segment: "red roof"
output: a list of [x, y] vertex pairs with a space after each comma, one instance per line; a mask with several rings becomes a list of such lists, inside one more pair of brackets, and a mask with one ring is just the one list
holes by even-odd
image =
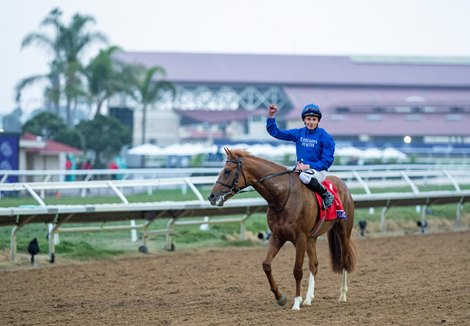
[[38, 140], [38, 137], [40, 137], [33, 134], [28, 132], [27, 132], [25, 133], [21, 136], [22, 141], [23, 140], [34, 140], [34, 141]]
[[236, 84], [247, 85], [257, 84], [268, 85], [333, 85], [337, 86], [346, 85], [361, 85], [378, 86], [376, 85], [419, 87], [445, 87], [470, 88], [470, 65], [465, 62], [459, 62], [451, 63], [451, 60], [429, 60], [430, 58], [422, 58], [417, 60], [407, 57], [391, 59], [384, 57], [369, 58], [365, 57], [294, 55], [242, 54], [202, 53], [135, 52], [120, 52], [116, 57], [127, 62], [139, 63], [149, 67], [157, 65], [165, 68], [168, 80], [175, 83], [224, 84], [232, 85]]
[[[83, 154], [83, 151], [79, 149], [59, 142], [52, 140], [47, 140], [44, 148], [38, 148], [34, 147], [30, 148], [26, 147], [26, 151], [33, 152], [37, 151], [38, 153], [45, 154], [71, 153], [79, 155]], [[21, 139], [29, 141], [40, 141], [37, 136], [31, 133], [26, 132], [26, 133], [22, 135]]]
[[[304, 105], [312, 102], [320, 106], [320, 108], [328, 114], [331, 114], [335, 108], [342, 107], [359, 107], [370, 106], [374, 107], [399, 106], [416, 106], [420, 107], [427, 106], [446, 106], [449, 108], [455, 106], [470, 107], [470, 92], [465, 89], [452, 89], [438, 88], [434, 89], [418, 88], [398, 88], [376, 87], [285, 87], [284, 89], [289, 99], [296, 108], [290, 112], [288, 118], [297, 120]], [[351, 112], [356, 111], [352, 108]]]
[[[326, 129], [331, 134], [337, 136], [356, 136], [361, 134], [376, 136], [406, 136], [404, 135], [415, 136], [425, 135], [432, 136], [469, 136], [468, 127], [470, 124], [470, 116], [463, 114], [436, 114], [432, 113], [414, 114], [401, 113], [391, 114], [372, 114], [360, 113], [358, 114], [349, 113], [345, 114], [329, 114], [321, 119], [319, 126]], [[298, 119], [299, 123], [298, 127], [303, 126], [300, 117]]]

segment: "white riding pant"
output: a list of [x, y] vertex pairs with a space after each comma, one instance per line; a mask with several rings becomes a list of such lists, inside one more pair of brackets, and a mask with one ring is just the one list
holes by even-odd
[[311, 180], [313, 178], [317, 179], [320, 184], [325, 180], [327, 175], [327, 171], [323, 170], [324, 171], [317, 171], [313, 169], [309, 169], [300, 173], [300, 176], [299, 176], [301, 180], [304, 184], [308, 184]]

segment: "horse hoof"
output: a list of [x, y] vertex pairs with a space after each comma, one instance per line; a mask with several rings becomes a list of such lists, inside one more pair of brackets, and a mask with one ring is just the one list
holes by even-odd
[[281, 297], [277, 302], [279, 306], [283, 306], [287, 303], [287, 299], [285, 294], [283, 293], [281, 296]]

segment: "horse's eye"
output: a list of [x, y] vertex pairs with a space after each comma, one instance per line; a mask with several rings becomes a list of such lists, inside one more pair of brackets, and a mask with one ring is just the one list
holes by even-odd
[[226, 168], [224, 171], [225, 174], [230, 174], [231, 170], [230, 172], [230, 169]]

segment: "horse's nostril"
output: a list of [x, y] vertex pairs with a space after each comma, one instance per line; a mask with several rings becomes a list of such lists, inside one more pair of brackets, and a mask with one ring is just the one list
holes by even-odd
[[216, 196], [214, 194], [210, 194], [208, 198], [208, 199], [212, 199]]

